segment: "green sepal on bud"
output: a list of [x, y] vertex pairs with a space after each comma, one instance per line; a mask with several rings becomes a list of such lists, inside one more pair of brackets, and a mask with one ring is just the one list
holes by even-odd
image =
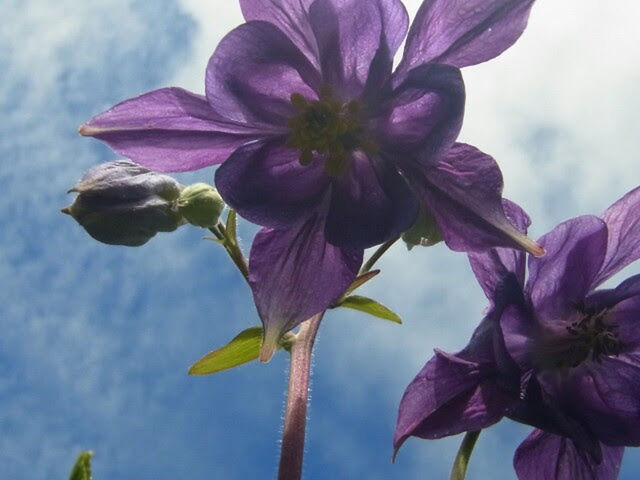
[[209, 228], [216, 225], [222, 212], [225, 208], [225, 204], [222, 198], [214, 187], [205, 183], [196, 183], [183, 188], [177, 201], [178, 210], [187, 222], [193, 225], [205, 228]]
[[402, 234], [402, 239], [405, 243], [409, 251], [415, 246], [432, 246], [442, 241], [443, 240], [438, 226], [433, 216], [423, 206], [413, 226]]
[[137, 246], [143, 245], [159, 232], [172, 232], [185, 222], [176, 205], [182, 187], [174, 178], [154, 172], [128, 160], [122, 160], [98, 165], [90, 169], [74, 187], [68, 191], [78, 193], [72, 205], [61, 210], [71, 216], [95, 239], [103, 243], [114, 245]]

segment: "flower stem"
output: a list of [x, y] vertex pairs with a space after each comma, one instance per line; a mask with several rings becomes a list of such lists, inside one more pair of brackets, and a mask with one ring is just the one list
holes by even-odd
[[400, 237], [398, 236], [389, 240], [381, 245], [372, 255], [362, 267], [357, 275], [361, 275], [368, 272], [372, 269], [375, 264], [382, 256]]
[[217, 225], [210, 228], [209, 229], [221, 243], [227, 252], [229, 256], [241, 273], [247, 282], [249, 277], [247, 262], [242, 251], [241, 250], [235, 239], [229, 239], [224, 225], [220, 221]]
[[278, 480], [300, 480], [302, 473], [309, 387], [312, 353], [317, 332], [324, 312], [322, 312], [302, 323], [291, 348], [291, 359], [287, 397], [279, 469]]
[[450, 480], [465, 480], [468, 464], [477, 440], [481, 432], [481, 430], [468, 432], [466, 433], [461, 444], [455, 459], [451, 473]]

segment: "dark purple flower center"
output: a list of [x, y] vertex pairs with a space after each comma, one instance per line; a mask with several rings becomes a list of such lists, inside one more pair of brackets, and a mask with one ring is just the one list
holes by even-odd
[[314, 160], [314, 153], [322, 155], [325, 160], [325, 170], [328, 175], [333, 176], [341, 175], [347, 168], [353, 151], [362, 150], [368, 153], [375, 153], [377, 147], [367, 135], [365, 114], [360, 103], [355, 100], [344, 103], [334, 97], [330, 88], [326, 87], [322, 89], [319, 99], [310, 101], [300, 94], [296, 93], [291, 95], [291, 102], [299, 113], [289, 119], [290, 134], [286, 144], [290, 147], [300, 149], [301, 153], [299, 161], [301, 165], [308, 165]]
[[603, 356], [617, 356], [621, 350], [621, 344], [619, 340], [616, 325], [610, 322], [608, 318], [608, 310], [603, 308], [593, 308], [578, 304], [576, 308], [578, 315], [577, 320], [565, 327], [568, 335], [563, 337], [552, 350], [553, 352], [547, 360], [545, 367], [566, 368], [573, 368], [589, 360], [600, 363]]

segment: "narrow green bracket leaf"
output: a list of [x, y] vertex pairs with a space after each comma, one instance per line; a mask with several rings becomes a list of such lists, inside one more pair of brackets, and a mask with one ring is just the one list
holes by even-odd
[[263, 334], [263, 328], [256, 326], [243, 331], [234, 338], [226, 345], [207, 354], [191, 366], [188, 373], [191, 375], [208, 375], [239, 366], [257, 359], [258, 357]]
[[214, 242], [219, 244], [224, 245], [225, 242], [224, 241], [214, 237], [212, 237], [206, 236], [208, 237], [203, 237], [203, 240], [206, 240]]
[[341, 305], [350, 294], [357, 289], [379, 274], [381, 270], [373, 270], [358, 276], [343, 294], [330, 308], [336, 308]]
[[230, 209], [227, 217], [225, 229], [226, 231], [226, 235], [227, 239], [235, 245], [237, 244], [237, 217], [236, 212], [232, 209]]
[[346, 291], [343, 296], [346, 297], [352, 292], [372, 279], [380, 273], [380, 270], [372, 270], [357, 277], [354, 281], [349, 287]]
[[373, 316], [396, 323], [402, 324], [401, 318], [395, 313], [385, 306], [369, 298], [361, 296], [354, 295], [345, 298], [339, 306], [349, 308], [367, 313]]
[[91, 451], [83, 451], [79, 455], [73, 468], [70, 475], [69, 480], [92, 480], [91, 469], [91, 457], [95, 454]]

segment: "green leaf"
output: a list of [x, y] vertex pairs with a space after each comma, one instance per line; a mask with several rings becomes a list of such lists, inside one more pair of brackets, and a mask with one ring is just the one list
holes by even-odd
[[230, 208], [227, 218], [225, 227], [227, 239], [229, 239], [233, 245], [237, 244], [237, 216], [235, 210], [231, 209]]
[[256, 326], [243, 331], [234, 338], [226, 345], [207, 354], [191, 366], [188, 373], [191, 375], [208, 375], [239, 366], [257, 359], [259, 354], [260, 346], [262, 341], [263, 331], [262, 327]]
[[69, 480], [92, 480], [91, 469], [91, 458], [93, 455], [93, 451], [82, 451], [78, 457], [70, 475]]
[[379, 274], [381, 270], [372, 270], [357, 277], [354, 281], [345, 292], [342, 296], [345, 297], [370, 280]]
[[361, 296], [354, 295], [345, 298], [339, 306], [349, 308], [367, 313], [373, 316], [396, 323], [402, 324], [401, 318], [395, 313], [383, 305], [369, 298]]
[[341, 297], [332, 304], [330, 308], [336, 308], [340, 306], [351, 293], [370, 280], [379, 274], [381, 270], [373, 270], [358, 276], [342, 295]]

